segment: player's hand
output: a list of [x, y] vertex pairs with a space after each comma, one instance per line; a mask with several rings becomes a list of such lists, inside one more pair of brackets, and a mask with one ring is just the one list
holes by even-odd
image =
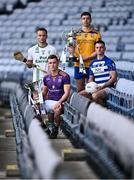
[[61, 103], [57, 102], [53, 107], [54, 112], [58, 112], [61, 108]]
[[102, 86], [98, 86], [95, 91], [96, 92], [97, 92], [103, 89], [103, 87]]
[[32, 95], [34, 100], [38, 100], [39, 96], [37, 91], [34, 91]]
[[88, 56], [87, 58], [83, 58], [83, 61], [85, 61], [89, 60]]

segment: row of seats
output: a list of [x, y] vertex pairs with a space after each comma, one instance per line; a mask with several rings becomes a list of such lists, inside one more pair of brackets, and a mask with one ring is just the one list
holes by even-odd
[[[64, 42], [61, 42], [61, 35], [64, 30], [68, 32], [71, 28], [72, 26], [77, 28], [80, 24], [79, 18], [81, 10], [84, 5], [80, 2], [79, 0], [77, 5], [71, 1], [68, 2], [64, 8], [62, 7], [64, 3], [57, 3], [57, 6], [55, 7], [53, 2], [46, 3], [48, 2], [43, 0], [37, 3], [34, 2], [28, 3], [26, 8], [24, 9], [18, 9], [14, 10], [13, 14], [6, 16], [7, 15], [0, 16], [2, 28], [0, 28], [1, 33], [5, 32], [5, 28], [7, 32], [6, 35], [7, 41], [9, 38], [13, 39], [16, 37], [23, 41], [22, 39], [26, 39], [27, 43], [29, 40], [29, 44], [25, 45], [21, 45], [26, 47], [26, 50], [31, 44], [31, 39], [36, 37], [34, 35], [30, 36], [29, 35], [34, 33], [36, 27], [41, 25], [43, 26], [45, 25], [48, 29], [50, 33], [50, 42], [54, 43], [54, 45], [58, 46], [58, 51], [59, 49], [60, 53], [64, 45]], [[103, 12], [107, 6], [107, 2], [100, 2], [97, 0], [93, 2], [85, 1], [85, 5], [86, 7], [91, 9], [93, 18], [93, 24], [101, 29], [101, 27], [106, 26], [108, 29], [108, 31], [104, 30], [103, 34], [105, 37], [107, 32], [113, 36], [111, 37], [116, 36], [116, 39], [119, 39], [120, 35], [119, 36], [116, 30], [114, 35], [114, 31], [110, 30], [111, 27], [112, 29], [112, 24], [111, 18], [107, 16], [111, 14], [108, 10], [104, 12]], [[107, 43], [108, 48], [106, 49], [109, 51], [117, 51], [118, 41], [111, 43], [112, 41], [111, 42], [110, 41], [111, 45]], [[125, 11], [127, 12], [122, 11], [122, 18], [127, 19], [128, 19], [129, 14], [128, 14], [131, 10], [129, 11]], [[119, 13], [115, 13], [117, 9], [113, 10], [114, 15], [113, 18]], [[61, 13], [57, 13], [60, 7], [63, 12]], [[58, 26], [56, 27], [57, 30], [55, 34], [55, 28], [51, 28], [54, 26]], [[1, 41], [5, 40], [1, 36]], [[8, 51], [8, 47], [6, 50], [6, 46], [4, 46], [6, 51]], [[50, 8], [52, 12], [48, 14], [47, 12], [50, 12]], [[83, 6], [80, 9], [80, 7], [82, 4]], [[56, 34], [58, 30], [59, 34]], [[51, 7], [54, 6], [53, 10]], [[9, 25], [11, 28], [8, 28]], [[61, 27], [59, 27], [60, 24]], [[13, 33], [16, 32], [15, 34]], [[11, 26], [12, 23], [12, 27]]]
[[[11, 15], [0, 15], [0, 33], [4, 33], [5, 35], [0, 37], [0, 44], [1, 58], [7, 58], [11, 59], [13, 57], [13, 53], [16, 49], [23, 51], [24, 54], [27, 55], [27, 49], [31, 46], [36, 43], [36, 39], [35, 28], [39, 26], [45, 26], [48, 30], [48, 42], [52, 44], [56, 47], [60, 54], [65, 45], [65, 42], [62, 37], [63, 32], [69, 32], [73, 26], [76, 30], [80, 25], [80, 14], [86, 6], [88, 10], [92, 12], [93, 21], [92, 22], [95, 26], [101, 30], [102, 37], [106, 43], [107, 50], [106, 54], [114, 60], [134, 61], [133, 48], [133, 40], [134, 42], [133, 33], [134, 35], [133, 26], [130, 22], [133, 18], [133, 6], [129, 3], [124, 4], [121, 2], [115, 6], [116, 2], [111, 3], [111, 8], [109, 8], [109, 2], [105, 1], [100, 1], [96, 0], [92, 2], [85, 0], [84, 4], [79, 0], [77, 5], [71, 1], [66, 2], [66, 6], [63, 7], [64, 1], [62, 2], [54, 1], [58, 3], [56, 7], [53, 2], [50, 2], [46, 0], [42, 0], [38, 2], [33, 2], [27, 3], [26, 8], [22, 9], [15, 9]], [[121, 22], [121, 18], [125, 24], [120, 23], [116, 25], [115, 20]], [[59, 8], [64, 11], [58, 13]], [[121, 10], [117, 11], [120, 7], [121, 3]], [[131, 33], [131, 39], [129, 37]], [[112, 12], [110, 11], [113, 7]], [[128, 6], [130, 8], [127, 10]], [[121, 13], [119, 16], [119, 12]], [[131, 2], [131, 0], [128, 1]]]
[[[27, 94], [18, 83], [10, 82], [2, 82], [0, 85], [0, 93], [1, 101], [5, 95], [7, 99], [8, 97], [8, 103], [10, 103], [12, 115], [13, 115], [13, 124], [15, 132], [16, 146], [17, 158], [21, 176], [22, 179], [58, 179], [71, 178], [76, 176], [65, 167], [66, 166], [63, 167], [61, 158], [57, 154], [53, 148], [51, 143], [47, 135], [42, 128], [40, 122], [37, 118], [35, 113], [31, 105], [28, 104], [27, 95]], [[47, 157], [49, 156], [50, 158]]]
[[108, 172], [104, 178], [119, 178], [123, 179], [127, 177], [132, 178], [132, 174], [133, 168], [130, 168], [134, 162], [129, 159], [130, 156], [133, 156], [133, 146], [128, 143], [127, 138], [125, 141], [124, 138], [127, 134], [130, 137], [134, 136], [133, 132], [134, 124], [129, 119], [124, 116], [120, 115], [92, 102], [88, 99], [79, 95], [74, 92], [65, 104], [64, 107], [64, 115], [61, 115], [62, 120], [61, 125], [62, 129], [68, 134], [75, 139], [75, 144], [82, 145], [87, 149], [87, 151], [92, 158], [92, 159], [96, 160], [99, 165], [101, 172]]
[[9, 14], [13, 12], [16, 7], [25, 7], [27, 5], [28, 1], [29, 0], [1, 0], [0, 7], [0, 14]]
[[134, 85], [134, 81], [122, 78], [119, 78], [118, 82], [117, 80], [116, 88], [111, 88], [108, 96], [107, 105], [109, 108], [117, 112], [125, 115], [133, 119], [134, 119], [134, 95], [133, 91]]

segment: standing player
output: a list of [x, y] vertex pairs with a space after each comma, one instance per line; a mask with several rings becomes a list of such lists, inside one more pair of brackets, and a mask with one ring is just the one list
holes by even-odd
[[[48, 71], [47, 63], [47, 59], [49, 55], [53, 54], [57, 55], [57, 51], [56, 50], [53, 46], [48, 44], [47, 41], [47, 31], [46, 29], [41, 27], [36, 30], [37, 38], [38, 43], [32, 47], [28, 49], [28, 56], [27, 60], [28, 59], [26, 63], [29, 68], [33, 67], [32, 66], [32, 64], [34, 64], [38, 66], [39, 66], [46, 71]], [[39, 70], [35, 68], [33, 70], [33, 82], [43, 79], [44, 75], [44, 73]]]
[[114, 86], [117, 80], [117, 76], [115, 64], [111, 59], [106, 56], [105, 55], [105, 44], [102, 40], [95, 42], [95, 49], [97, 56], [97, 58], [93, 60], [90, 64], [89, 69], [89, 78], [88, 82], [92, 82], [93, 81], [97, 83], [99, 85], [94, 93], [89, 95], [85, 90], [79, 92], [79, 94], [90, 98], [94, 101], [102, 105], [105, 105], [105, 101], [108, 93], [109, 93], [109, 88]]
[[[89, 65], [92, 59], [94, 59], [96, 56], [95, 48], [94, 46], [95, 42], [101, 39], [101, 36], [99, 32], [92, 27], [91, 26], [91, 19], [92, 21], [91, 14], [88, 12], [83, 12], [81, 15], [81, 25], [82, 25], [81, 29], [77, 32], [76, 37], [76, 44], [77, 44], [75, 48], [72, 46], [69, 48], [70, 54], [72, 56], [74, 56], [74, 76], [76, 80], [77, 90], [77, 92], [79, 92], [85, 88], [85, 81], [88, 77], [89, 71]], [[83, 59], [85, 68], [86, 70], [86, 74], [79, 72], [79, 68], [80, 64], [79, 54], [81, 54]]]

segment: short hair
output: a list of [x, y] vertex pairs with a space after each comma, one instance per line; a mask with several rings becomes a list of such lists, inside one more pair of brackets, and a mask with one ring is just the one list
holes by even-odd
[[52, 55], [49, 55], [47, 59], [56, 59], [59, 63], [59, 58], [54, 54], [50, 54]]
[[91, 20], [91, 13], [90, 13], [86, 11], [82, 13], [81, 14], [81, 19], [83, 15], [84, 16], [89, 16]]
[[95, 42], [95, 46], [97, 44], [103, 44], [105, 47], [105, 42], [101, 40], [99, 40]]
[[39, 31], [44, 31], [46, 34], [47, 36], [47, 32], [48, 33], [46, 28], [42, 27], [37, 27], [36, 29], [36, 33]]

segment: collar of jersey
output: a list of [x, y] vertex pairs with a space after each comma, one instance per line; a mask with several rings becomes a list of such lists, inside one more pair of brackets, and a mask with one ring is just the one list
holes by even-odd
[[43, 47], [41, 47], [38, 43], [38, 47], [42, 48], [46, 47], [48, 44], [47, 42]]

